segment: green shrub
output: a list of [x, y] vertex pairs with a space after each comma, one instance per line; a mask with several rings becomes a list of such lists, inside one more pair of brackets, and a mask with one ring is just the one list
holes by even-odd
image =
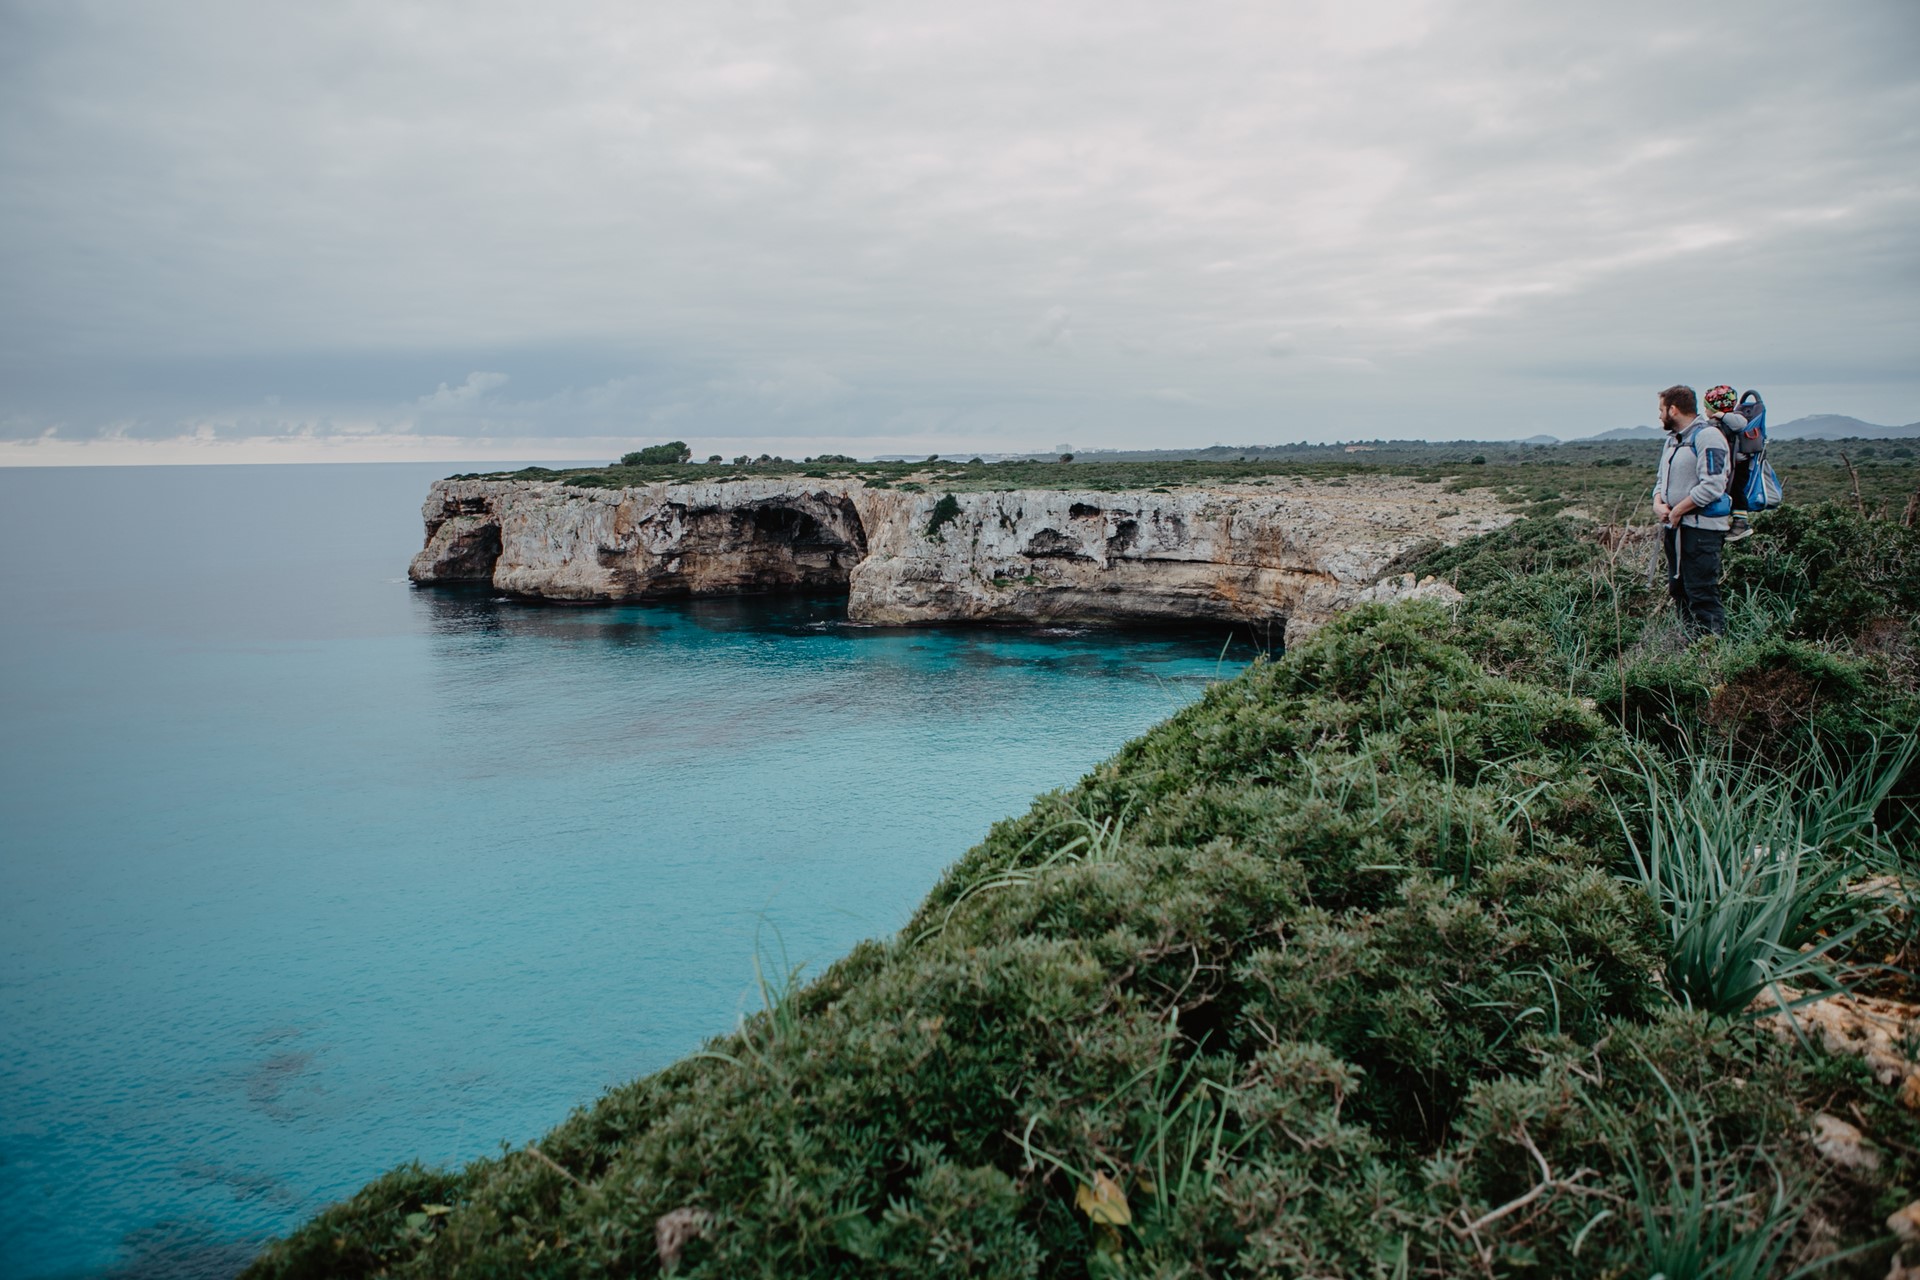
[[621, 466], [639, 466], [681, 464], [692, 460], [692, 451], [684, 441], [675, 441], [651, 446], [623, 455], [620, 461]]
[[[433, 1241], [451, 1214], [439, 1211], [465, 1200], [468, 1174], [406, 1164], [367, 1184], [350, 1198], [321, 1212], [292, 1240], [267, 1252], [251, 1269], [293, 1280], [330, 1280], [335, 1276], [383, 1275], [391, 1266], [413, 1261]], [[489, 1162], [480, 1162], [474, 1169], [485, 1169]]]
[[1808, 638], [1860, 637], [1876, 620], [1913, 617], [1920, 609], [1920, 528], [1909, 528], [1890, 520], [1867, 519], [1835, 502], [1808, 506], [1787, 505], [1755, 518], [1756, 537], [1730, 545], [1725, 560], [1725, 580], [1733, 584], [1762, 586], [1794, 606], [1793, 636]]

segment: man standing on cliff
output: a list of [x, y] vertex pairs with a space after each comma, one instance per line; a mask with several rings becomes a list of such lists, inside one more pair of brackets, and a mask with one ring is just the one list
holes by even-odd
[[1690, 633], [1725, 634], [1725, 618], [1719, 587], [1721, 552], [1730, 524], [1731, 500], [1727, 492], [1731, 463], [1730, 445], [1719, 427], [1699, 414], [1696, 393], [1689, 386], [1674, 385], [1659, 394], [1659, 418], [1667, 434], [1653, 495], [1654, 514], [1662, 527], [1669, 589], [1684, 628]]

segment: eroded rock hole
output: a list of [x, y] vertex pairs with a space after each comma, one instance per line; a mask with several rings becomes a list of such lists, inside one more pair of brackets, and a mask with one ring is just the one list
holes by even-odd
[[838, 540], [829, 538], [820, 522], [806, 513], [783, 507], [764, 507], [753, 510], [750, 517], [755, 537], [795, 547], [838, 545]]
[[848, 590], [852, 568], [867, 554], [864, 529], [851, 503], [820, 503], [817, 511], [782, 505], [761, 506], [745, 513], [747, 529], [742, 530], [747, 563], [742, 566], [750, 579], [741, 584], [746, 589], [774, 591], [789, 590], [842, 593]]
[[435, 579], [445, 581], [490, 581], [502, 552], [502, 540], [499, 525], [490, 517], [463, 515], [444, 522], [434, 533], [442, 538], [443, 548], [437, 561]]
[[1090, 559], [1081, 543], [1076, 539], [1051, 528], [1041, 530], [1032, 537], [1023, 552], [1030, 558], [1057, 558]]
[[826, 495], [811, 495], [731, 509], [677, 507], [670, 515], [677, 532], [669, 549], [656, 547], [651, 556], [635, 559], [626, 551], [603, 550], [602, 562], [615, 576], [623, 596], [644, 598], [792, 592], [844, 595], [849, 589], [852, 570], [867, 554], [866, 533], [851, 502]]

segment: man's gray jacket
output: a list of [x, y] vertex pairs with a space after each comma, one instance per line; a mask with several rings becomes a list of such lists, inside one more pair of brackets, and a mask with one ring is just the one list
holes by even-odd
[[1697, 509], [1682, 518], [1684, 527], [1723, 531], [1730, 529], [1731, 502], [1727, 492], [1731, 467], [1731, 454], [1727, 438], [1715, 424], [1698, 416], [1693, 423], [1677, 432], [1669, 432], [1659, 467], [1654, 494], [1664, 498], [1670, 507], [1691, 496]]

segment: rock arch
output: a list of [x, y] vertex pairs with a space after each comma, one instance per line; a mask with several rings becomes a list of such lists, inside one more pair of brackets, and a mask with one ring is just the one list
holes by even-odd
[[853, 568], [867, 555], [867, 533], [852, 502], [843, 493], [790, 493], [736, 504], [663, 503], [636, 525], [636, 547], [602, 546], [598, 553], [603, 566], [617, 581], [619, 595], [629, 598], [787, 592], [846, 594]]

